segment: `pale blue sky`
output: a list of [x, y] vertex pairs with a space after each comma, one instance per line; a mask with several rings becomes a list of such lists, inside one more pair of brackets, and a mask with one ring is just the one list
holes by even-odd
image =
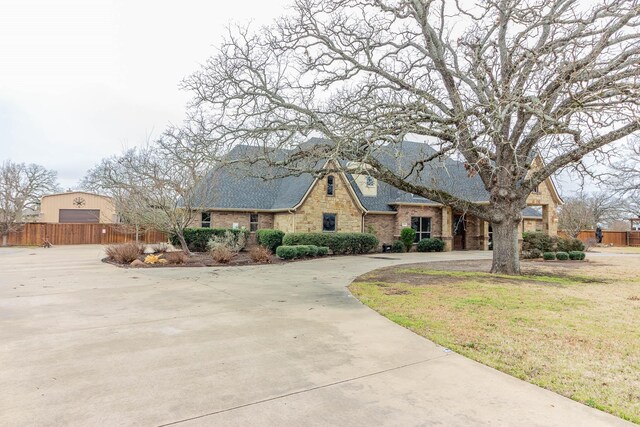
[[0, 161], [8, 159], [19, 162], [35, 162], [57, 171], [64, 188], [75, 186], [86, 170], [105, 156], [119, 152], [123, 147], [142, 144], [149, 137], [157, 136], [169, 123], [180, 124], [189, 95], [178, 90], [179, 81], [192, 72], [213, 53], [227, 25], [234, 22], [267, 23], [282, 13], [286, 1], [244, 0], [240, 2], [224, 2], [204, 0], [160, 1], [53, 0], [0, 0]]
[[[75, 187], [86, 171], [103, 157], [120, 152], [123, 148], [143, 144], [149, 138], [157, 137], [168, 124], [181, 124], [185, 105], [190, 95], [177, 89], [180, 80], [198, 68], [198, 64], [215, 52], [227, 25], [234, 23], [266, 24], [283, 12], [288, 0], [222, 2], [206, 0], [158, 1], [74, 0], [0, 0], [0, 161], [33, 162], [58, 171], [60, 181], [64, 188]], [[576, 187], [562, 179], [560, 184], [564, 189]]]

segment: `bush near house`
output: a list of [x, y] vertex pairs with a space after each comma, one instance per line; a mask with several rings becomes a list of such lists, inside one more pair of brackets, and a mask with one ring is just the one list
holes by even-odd
[[441, 252], [444, 250], [445, 244], [441, 239], [431, 238], [427, 238], [419, 241], [417, 245], [417, 251], [422, 252]]
[[287, 233], [283, 239], [283, 245], [287, 246], [304, 245], [311, 245], [327, 247], [334, 254], [359, 254], [368, 253], [377, 248], [379, 241], [374, 235], [366, 233]]
[[291, 245], [293, 246], [281, 245], [276, 250], [276, 254], [279, 258], [288, 260], [291, 259], [307, 257], [326, 256], [329, 250], [327, 247], [320, 247], [313, 245]]
[[553, 252], [544, 252], [543, 255], [543, 259], [546, 260], [555, 260], [556, 258], [556, 254]]
[[567, 254], [569, 254], [569, 258], [572, 260], [584, 260], [586, 256], [586, 254], [582, 251], [571, 251]]
[[406, 251], [409, 252], [411, 249], [415, 240], [416, 235], [416, 231], [412, 228], [408, 227], [401, 229], [400, 238], [400, 240], [404, 243]]
[[572, 238], [558, 238], [556, 244], [556, 250], [562, 252], [583, 251], [585, 250], [585, 246], [583, 242], [578, 239]]
[[532, 253], [537, 254], [537, 250], [541, 254], [545, 252], [559, 252], [584, 251], [585, 247], [584, 243], [578, 239], [572, 238], [563, 238], [551, 237], [542, 232], [525, 232], [523, 235], [523, 239], [522, 248], [523, 258], [535, 258], [540, 256], [524, 256], [527, 254]]
[[394, 253], [404, 253], [406, 250], [404, 243], [400, 240], [395, 240], [392, 245], [391, 251]]
[[271, 252], [275, 252], [278, 247], [282, 245], [282, 241], [285, 233], [279, 230], [271, 229], [259, 229], [256, 233], [258, 243], [262, 246], [268, 248]]
[[[207, 247], [209, 240], [216, 236], [223, 237], [227, 231], [239, 236], [243, 234], [247, 237], [249, 232], [245, 229], [208, 228], [202, 228], [199, 227], [195, 228], [188, 228], [184, 230], [184, 236], [189, 250], [196, 252], [207, 252], [208, 248]], [[171, 236], [171, 243], [177, 246], [179, 242], [176, 236]]]
[[249, 250], [249, 255], [252, 261], [258, 263], [271, 263], [271, 259], [272, 253], [269, 249], [263, 246], [258, 245], [253, 247]]
[[547, 252], [551, 252], [555, 250], [554, 243], [555, 243], [551, 237], [546, 234], [542, 232], [524, 232], [523, 235], [522, 251], [523, 253], [531, 251], [536, 248], [540, 253]]
[[568, 260], [569, 258], [569, 254], [566, 252], [556, 252], [556, 258], [559, 260]]

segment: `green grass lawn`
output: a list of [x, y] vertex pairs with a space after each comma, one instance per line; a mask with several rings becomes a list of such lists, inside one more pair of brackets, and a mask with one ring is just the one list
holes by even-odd
[[567, 270], [564, 263], [562, 274], [549, 267], [553, 263], [546, 263], [531, 274], [516, 278], [469, 271], [446, 271], [442, 265], [434, 270], [435, 263], [418, 266], [398, 267], [374, 271], [357, 279], [350, 287], [354, 295], [367, 305], [393, 321], [439, 344], [480, 362], [583, 403], [640, 424], [640, 282], [636, 273], [618, 270], [614, 280], [605, 274], [592, 274], [593, 262], [588, 269]]

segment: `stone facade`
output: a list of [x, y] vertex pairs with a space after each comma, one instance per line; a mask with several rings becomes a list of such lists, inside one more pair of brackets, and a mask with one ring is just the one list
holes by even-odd
[[[328, 177], [316, 180], [300, 205], [288, 211], [270, 212], [258, 212], [258, 229], [273, 228], [287, 233], [296, 232], [323, 232], [323, 214], [328, 213], [336, 214], [336, 232], [373, 232], [382, 243], [390, 244], [399, 237], [402, 228], [411, 226], [411, 217], [426, 217], [431, 219], [431, 237], [442, 239], [445, 243], [445, 250], [449, 251], [453, 249], [454, 243], [459, 247], [470, 250], [486, 250], [489, 246], [489, 223], [466, 214], [465, 223], [464, 243], [459, 236], [453, 236], [454, 213], [451, 208], [440, 206], [430, 206], [415, 204], [402, 204], [394, 205], [396, 211], [388, 214], [374, 213], [367, 213], [360, 204], [349, 183], [341, 173], [332, 174], [334, 181], [334, 191], [332, 195], [327, 194]], [[540, 185], [538, 191], [531, 194], [527, 201], [530, 206], [542, 206], [542, 219], [526, 218], [521, 221], [521, 231], [543, 231], [551, 235], [557, 235], [557, 215], [556, 208], [560, 200], [549, 178]], [[235, 223], [240, 227], [251, 228], [249, 223], [251, 211], [211, 211], [211, 227], [231, 228]], [[366, 175], [356, 175], [356, 185], [369, 191], [377, 190], [377, 182], [367, 183]]]
[[290, 233], [295, 231], [294, 221], [295, 217], [295, 213], [285, 212], [279, 212], [274, 214], [274, 224], [273, 228], [279, 230], [283, 231], [285, 233]]
[[522, 227], [524, 232], [530, 232], [543, 231], [544, 227], [544, 225], [542, 219], [524, 218], [523, 221], [523, 227]]
[[[530, 194], [527, 200], [527, 204], [531, 206], [542, 206], [542, 228], [539, 230], [556, 237], [558, 224], [557, 207], [560, 202], [550, 179], [547, 179], [540, 184], [537, 191]], [[532, 170], [535, 170], [543, 165], [538, 157], [532, 165]], [[524, 224], [525, 229], [528, 224]]]
[[334, 195], [332, 196], [327, 194], [327, 177], [318, 180], [313, 187], [301, 206], [295, 212], [295, 222], [294, 227], [296, 232], [323, 232], [322, 227], [323, 213], [332, 213], [336, 214], [336, 231], [341, 232], [362, 232], [362, 216], [363, 212], [356, 202], [355, 197], [351, 192], [350, 185], [341, 174], [334, 174]]

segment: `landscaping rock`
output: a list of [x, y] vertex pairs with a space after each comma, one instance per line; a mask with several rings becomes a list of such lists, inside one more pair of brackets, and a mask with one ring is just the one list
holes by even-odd
[[146, 246], [144, 250], [144, 254], [154, 254], [156, 251], [153, 246], [149, 245], [150, 246]]
[[143, 267], [146, 265], [140, 260], [136, 259], [130, 263], [130, 266], [135, 267]]

